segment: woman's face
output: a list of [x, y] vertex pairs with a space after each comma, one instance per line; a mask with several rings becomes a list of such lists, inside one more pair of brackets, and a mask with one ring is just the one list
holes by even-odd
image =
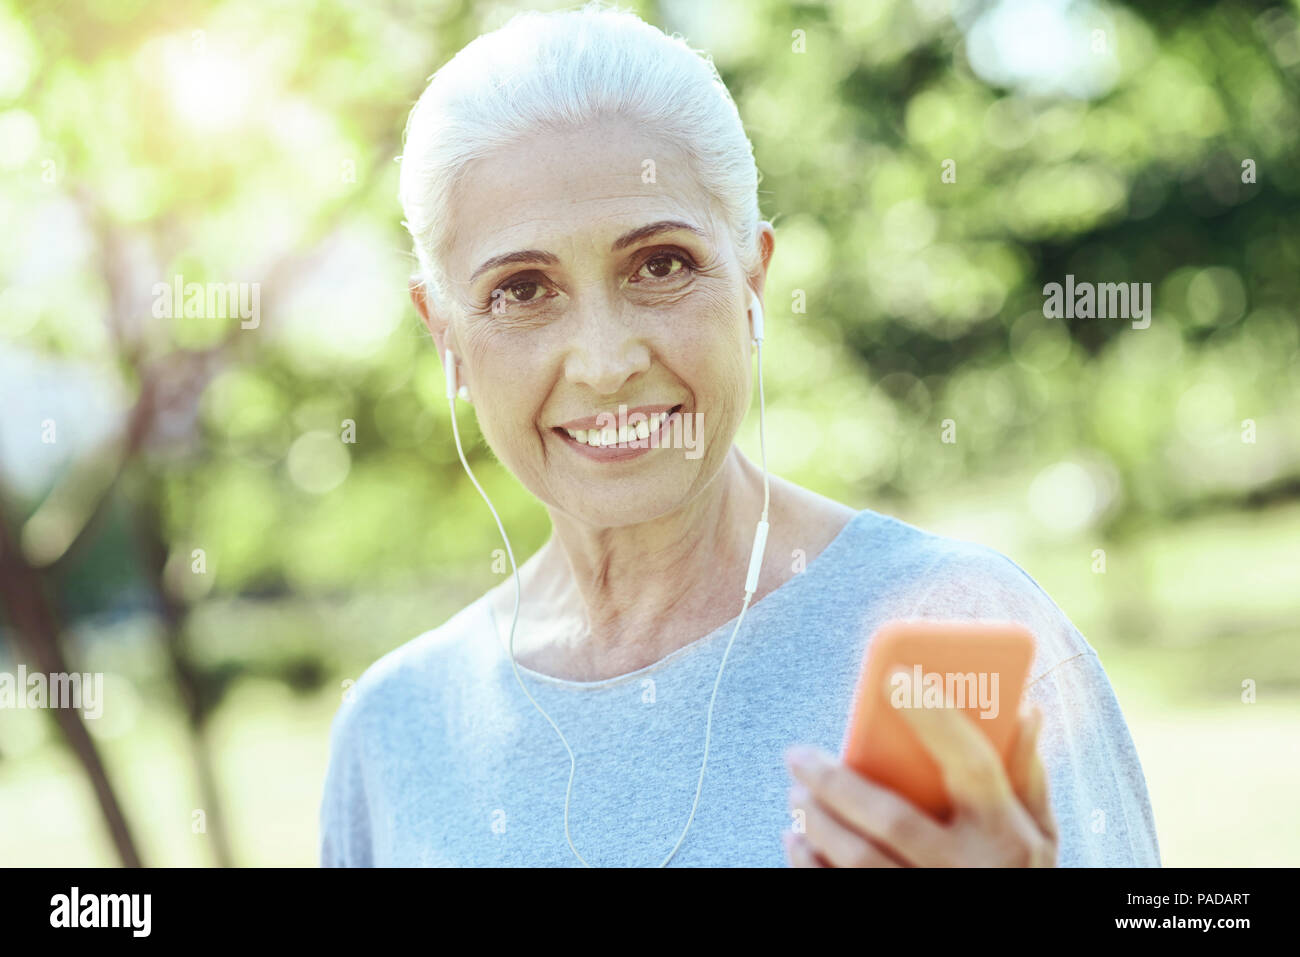
[[[446, 263], [455, 302], [446, 343], [460, 359], [460, 381], [468, 386], [481, 429], [498, 458], [544, 503], [587, 524], [608, 528], [647, 521], [687, 504], [717, 475], [751, 399], [751, 355], [747, 282], [725, 228], [691, 175], [685, 155], [618, 122], [562, 135], [538, 135], [472, 165], [456, 193], [453, 208], [455, 233]], [[640, 453], [593, 448], [590, 440], [621, 413], [632, 428], [625, 445], [655, 425], [652, 413], [678, 413]], [[766, 266], [753, 278], [760, 290]]]

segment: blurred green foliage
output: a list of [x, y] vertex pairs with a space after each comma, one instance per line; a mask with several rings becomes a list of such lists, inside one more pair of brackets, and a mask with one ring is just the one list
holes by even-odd
[[[1295, 34], [1295, 18], [1225, 4], [1153, 22], [1121, 6], [1096, 10], [1114, 61], [1111, 89], [1093, 101], [995, 87], [971, 70], [960, 25], [917, 4], [843, 4], [753, 10], [743, 44], [718, 10], [658, 21], [711, 51], [747, 119], [763, 176], [763, 208], [779, 230], [767, 311], [784, 360], [771, 368], [773, 468], [855, 502], [940, 495], [967, 476], [1036, 468], [1086, 451], [1100, 501], [1076, 525], [1160, 517], [1220, 496], [1240, 498], [1299, 476], [1295, 302], [1300, 301], [1300, 160], [1295, 66], [1275, 56], [1277, 23]], [[493, 538], [450, 451], [435, 358], [406, 299], [407, 243], [393, 195], [404, 115], [434, 67], [504, 12], [416, 2], [367, 9], [328, 4], [112, 4], [7, 9], [1, 36], [7, 62], [0, 128], [26, 131], [6, 143], [5, 220], [25, 226], [6, 233], [5, 333], [22, 347], [117, 368], [123, 342], [153, 357], [211, 347], [239, 318], [152, 318], [153, 283], [260, 281], [266, 326], [235, 336], [234, 355], [201, 393], [196, 441], [172, 442], [154, 456], [175, 543], [201, 542], [213, 560], [216, 592], [354, 587], [420, 569], [482, 563]], [[1042, 287], [1071, 273], [1081, 280], [1153, 284], [1153, 326], [1138, 332], [1121, 320], [1044, 319]], [[546, 529], [536, 507], [509, 481], [499, 483], [509, 516], [534, 545]], [[947, 447], [934, 440], [942, 417], [957, 421], [960, 441]], [[347, 418], [356, 422], [356, 444], [331, 442]], [[1240, 441], [1241, 419], [1254, 418], [1262, 442]], [[1242, 160], [1256, 162], [1258, 182], [1241, 183]], [[108, 311], [120, 312], [127, 329], [116, 342]], [[806, 32], [807, 53], [792, 52], [793, 31]]]

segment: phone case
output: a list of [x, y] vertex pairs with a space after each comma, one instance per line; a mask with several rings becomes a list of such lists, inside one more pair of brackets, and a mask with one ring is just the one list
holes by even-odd
[[[1022, 625], [1012, 622], [906, 620], [890, 622], [880, 628], [869, 642], [853, 700], [842, 749], [842, 761], [865, 776], [896, 791], [938, 819], [947, 820], [953, 811], [936, 763], [899, 710], [903, 707], [958, 707], [988, 736], [1006, 766], [1017, 736], [1021, 693], [1034, 656], [1034, 636]], [[887, 677], [896, 664], [904, 667], [906, 675], [886, 688]]]

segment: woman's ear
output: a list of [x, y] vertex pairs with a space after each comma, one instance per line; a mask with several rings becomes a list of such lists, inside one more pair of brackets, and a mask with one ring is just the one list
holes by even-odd
[[766, 278], [774, 248], [775, 235], [773, 225], [767, 221], [761, 221], [758, 225], [756, 239], [759, 246], [760, 260], [757, 270], [747, 278], [747, 283], [761, 301], [765, 286]]
[[426, 284], [420, 276], [414, 274], [410, 279], [408, 285], [410, 296], [425, 325], [430, 331], [434, 339], [440, 356], [445, 354], [448, 322], [446, 315], [431, 302]]

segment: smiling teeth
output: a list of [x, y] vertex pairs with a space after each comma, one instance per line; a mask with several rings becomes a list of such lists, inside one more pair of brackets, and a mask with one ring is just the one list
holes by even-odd
[[612, 428], [584, 430], [563, 430], [574, 440], [592, 447], [601, 447], [625, 444], [635, 439], [648, 439], [651, 433], [657, 431], [669, 415], [666, 411], [652, 414], [634, 426], [624, 426], [617, 429]]

